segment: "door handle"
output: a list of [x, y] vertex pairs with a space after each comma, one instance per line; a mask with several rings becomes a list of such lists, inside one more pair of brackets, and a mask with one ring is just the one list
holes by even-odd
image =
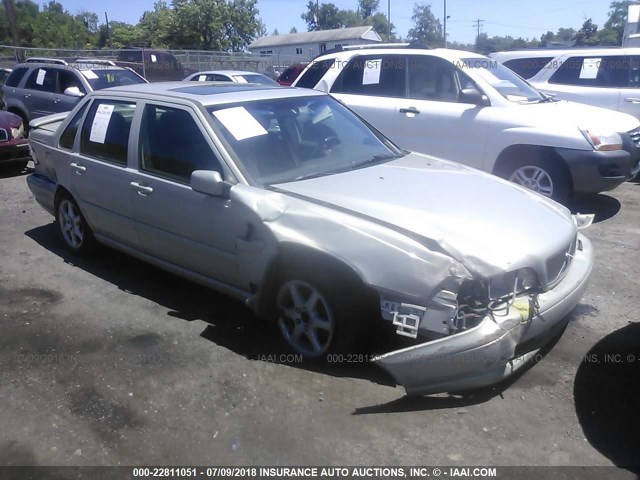
[[53, 101], [54, 105], [55, 104], [59, 103], [60, 99], [61, 98], [54, 98]]
[[408, 108], [400, 108], [399, 111], [400, 113], [409, 114], [420, 114], [420, 111], [418, 110], [414, 107], [410, 107]]
[[625, 98], [625, 101], [631, 103], [637, 104], [640, 103], [640, 98]]
[[28, 98], [26, 99], [30, 98], [31, 94], [24, 94], [24, 98]]
[[76, 172], [75, 173], [79, 175], [82, 175], [85, 171], [86, 173], [86, 167], [83, 166], [75, 163], [71, 163], [70, 166], [75, 169]]
[[130, 185], [137, 190], [139, 195], [146, 196], [152, 193], [154, 189], [143, 184], [141, 184], [137, 182], [131, 182]]

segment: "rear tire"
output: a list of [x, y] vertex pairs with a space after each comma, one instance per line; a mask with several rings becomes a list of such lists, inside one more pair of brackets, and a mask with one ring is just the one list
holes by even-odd
[[57, 230], [66, 248], [77, 256], [88, 256], [95, 250], [97, 243], [90, 227], [86, 221], [74, 199], [68, 194], [62, 192], [56, 202], [55, 215]]

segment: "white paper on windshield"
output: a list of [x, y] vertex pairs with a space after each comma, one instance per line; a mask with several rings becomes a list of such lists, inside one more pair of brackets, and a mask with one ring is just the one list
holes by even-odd
[[90, 135], [90, 141], [92, 142], [104, 144], [107, 130], [113, 111], [114, 105], [103, 104], [99, 105], [94, 119], [92, 125]]
[[205, 75], [199, 75], [198, 77], [198, 81], [201, 82], [203, 82], [207, 80], [207, 76]]
[[83, 70], [82, 73], [87, 79], [95, 79], [99, 78], [98, 75], [91, 70]]
[[243, 107], [234, 107], [213, 112], [213, 114], [230, 132], [234, 137], [238, 141], [258, 136], [268, 134], [267, 130]]
[[600, 58], [584, 58], [583, 62], [579, 76], [580, 79], [597, 79], [598, 70], [600, 63], [602, 59]]
[[39, 69], [37, 74], [36, 83], [36, 84], [41, 85], [43, 85], [46, 72], [45, 70]]
[[375, 84], [379, 84], [380, 80], [381, 67], [382, 61], [381, 59], [376, 59], [374, 60], [369, 60], [365, 61], [362, 83], [364, 85]]
[[152, 54], [150, 55], [151, 59], [152, 62], [156, 62], [157, 60], [157, 59], [156, 55]]

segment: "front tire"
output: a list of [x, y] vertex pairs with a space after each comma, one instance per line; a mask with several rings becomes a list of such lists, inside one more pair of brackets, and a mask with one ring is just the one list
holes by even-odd
[[566, 202], [571, 194], [570, 182], [567, 174], [562, 167], [558, 165], [551, 160], [534, 158], [530, 159], [525, 158], [516, 162], [507, 163], [498, 174], [502, 177], [515, 183], [537, 192], [560, 203]]
[[300, 268], [290, 268], [281, 278], [275, 299], [276, 327], [288, 348], [308, 360], [322, 359], [329, 353], [346, 352], [364, 340], [364, 329], [360, 328], [366, 310], [361, 299], [369, 297], [358, 293], [359, 288], [338, 272], [313, 272]]
[[76, 255], [83, 256], [87, 256], [95, 250], [96, 245], [96, 241], [92, 231], [86, 221], [74, 199], [69, 194], [61, 194], [56, 204], [55, 216], [57, 229], [60, 236], [66, 248]]

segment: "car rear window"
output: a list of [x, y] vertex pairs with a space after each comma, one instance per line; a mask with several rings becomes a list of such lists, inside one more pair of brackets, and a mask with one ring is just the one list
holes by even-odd
[[129, 85], [142, 83], [146, 83], [144, 79], [127, 69], [93, 69], [91, 70], [83, 70], [82, 73], [87, 79], [89, 83], [94, 90], [98, 90], [111, 87]]
[[558, 84], [593, 87], [614, 87], [623, 88], [629, 86], [630, 68], [630, 59], [622, 55], [608, 56], [594, 56], [578, 56], [570, 57], [562, 62], [558, 69], [548, 81], [552, 84]]
[[16, 87], [27, 71], [29, 67], [19, 67], [14, 69], [6, 80], [5, 85], [11, 87]]
[[334, 59], [327, 59], [329, 60], [313, 61], [307, 70], [301, 76], [296, 84], [296, 87], [307, 88], [314, 88], [322, 78], [333, 65], [334, 63]]
[[551, 61], [555, 57], [541, 57], [539, 58], [524, 58], [514, 59], [503, 62], [504, 65], [525, 79], [529, 79], [536, 75], [543, 67]]

